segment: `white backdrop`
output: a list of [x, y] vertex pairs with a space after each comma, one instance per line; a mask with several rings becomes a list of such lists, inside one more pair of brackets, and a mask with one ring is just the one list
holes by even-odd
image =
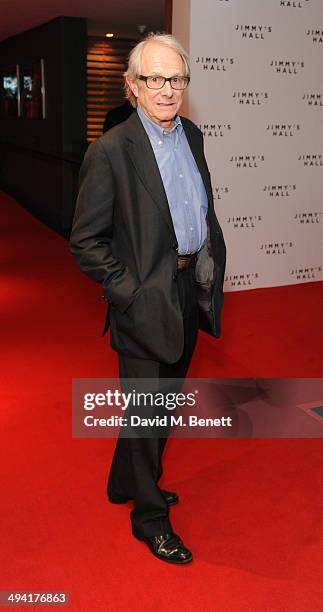
[[293, 2], [280, 0], [174, 0], [173, 32], [188, 49], [191, 58], [192, 78], [187, 94], [187, 114], [205, 133], [205, 150], [212, 178], [216, 212], [223, 228], [228, 250], [226, 291], [323, 280], [323, 204], [323, 0], [302, 0]]

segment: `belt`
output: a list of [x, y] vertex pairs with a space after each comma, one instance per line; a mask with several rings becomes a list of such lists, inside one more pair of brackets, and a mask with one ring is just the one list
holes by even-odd
[[186, 255], [182, 255], [178, 256], [177, 263], [177, 269], [179, 270], [183, 270], [194, 266], [196, 262], [196, 253], [192, 254]]

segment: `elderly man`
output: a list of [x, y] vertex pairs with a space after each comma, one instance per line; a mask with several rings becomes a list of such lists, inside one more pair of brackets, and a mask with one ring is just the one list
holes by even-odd
[[[136, 110], [127, 121], [117, 126], [89, 146], [80, 173], [80, 189], [70, 242], [71, 249], [82, 271], [103, 285], [103, 297], [109, 304], [105, 332], [110, 323], [110, 344], [118, 353], [120, 379], [184, 379], [191, 361], [199, 328], [216, 337], [220, 336], [220, 316], [223, 299], [223, 281], [225, 262], [225, 243], [214, 209], [210, 176], [204, 155], [202, 133], [191, 121], [178, 115], [184, 92], [190, 80], [187, 54], [173, 35], [150, 34], [132, 50], [125, 78], [127, 95]], [[167, 438], [119, 436], [108, 479], [108, 496], [112, 503], [123, 503], [134, 500], [131, 518], [133, 535], [147, 544], [152, 553], [160, 559], [182, 565], [192, 560], [192, 554], [171, 527], [168, 508], [179, 501], [177, 494], [159, 488], [158, 481], [162, 472], [162, 455]]]

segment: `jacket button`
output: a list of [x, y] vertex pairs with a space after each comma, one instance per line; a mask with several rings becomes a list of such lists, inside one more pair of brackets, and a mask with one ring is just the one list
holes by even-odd
[[178, 251], [178, 244], [176, 243], [175, 242], [172, 246], [173, 249], [177, 251]]

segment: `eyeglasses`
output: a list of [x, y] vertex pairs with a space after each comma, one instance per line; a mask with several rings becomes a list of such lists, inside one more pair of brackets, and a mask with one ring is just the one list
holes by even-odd
[[147, 76], [139, 75], [139, 80], [145, 81], [147, 87], [151, 89], [156, 89], [154, 90], [162, 89], [167, 80], [170, 84], [174, 90], [184, 90], [189, 83], [191, 77], [185, 76], [176, 76], [168, 78], [161, 76]]

